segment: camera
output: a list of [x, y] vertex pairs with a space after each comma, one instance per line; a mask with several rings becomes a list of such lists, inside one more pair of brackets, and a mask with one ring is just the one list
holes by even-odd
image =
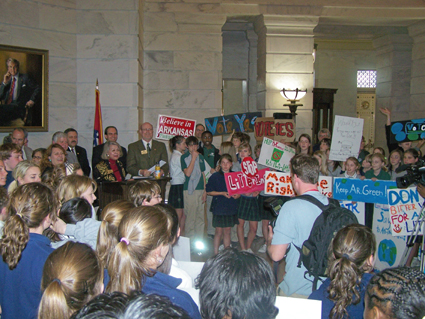
[[400, 177], [396, 178], [396, 184], [398, 188], [406, 188], [410, 185], [414, 183], [416, 184], [418, 183], [424, 186], [425, 186], [425, 166], [421, 167], [419, 167], [416, 165], [412, 165], [406, 169], [407, 173], [405, 176]]
[[270, 197], [264, 201], [264, 207], [268, 210], [272, 212], [273, 218], [269, 223], [272, 227], [273, 229], [275, 226], [276, 220], [279, 214], [281, 208], [286, 201], [283, 197]]

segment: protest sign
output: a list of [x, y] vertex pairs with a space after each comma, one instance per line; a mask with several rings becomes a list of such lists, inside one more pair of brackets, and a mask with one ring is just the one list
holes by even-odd
[[396, 181], [385, 181], [379, 180], [375, 181], [369, 180], [363, 180], [351, 178], [334, 178], [333, 189], [333, 198], [340, 200], [358, 201], [362, 202], [371, 203], [388, 204], [387, 190], [396, 188]]
[[284, 144], [265, 137], [264, 136], [261, 151], [258, 163], [277, 170], [284, 172], [289, 172], [289, 163], [291, 159], [295, 154], [295, 150], [292, 148]]
[[264, 136], [265, 137], [281, 142], [290, 142], [294, 141], [295, 137], [295, 122], [291, 119], [275, 119], [272, 117], [258, 117], [255, 122], [255, 137], [257, 141], [262, 141]]
[[392, 122], [390, 129], [391, 134], [390, 135], [390, 143], [400, 143], [406, 141], [414, 141], [420, 139], [425, 139], [425, 117], [420, 119], [415, 119], [407, 121]]
[[181, 135], [185, 137], [194, 136], [195, 132], [196, 121], [194, 120], [180, 118], [171, 116], [163, 115], [158, 115], [158, 120], [156, 136], [157, 139], [163, 139], [168, 140], [177, 135]]
[[405, 246], [406, 237], [400, 237], [392, 236], [390, 219], [389, 216], [389, 205], [376, 204], [374, 205], [373, 222], [372, 230], [376, 238], [377, 246], [377, 251], [375, 255], [375, 269], [382, 270], [389, 267], [398, 266], [402, 257]]
[[[266, 195], [274, 195], [291, 196], [295, 194], [293, 189], [292, 184], [290, 173], [285, 173], [270, 171], [265, 172], [265, 180], [264, 191]], [[332, 177], [323, 176], [319, 176], [319, 180], [317, 184], [319, 192], [328, 198], [332, 198]]]
[[418, 220], [423, 216], [420, 216], [422, 208], [422, 198], [418, 193], [416, 187], [411, 187], [406, 189], [390, 189], [387, 191], [389, 204], [390, 206], [389, 214], [392, 234], [395, 236], [413, 235], [415, 224], [419, 222], [417, 227], [421, 226], [421, 235], [423, 232], [423, 224]]
[[365, 225], [365, 203], [363, 202], [343, 201], [340, 200], [340, 206], [345, 208], [353, 212], [356, 216], [359, 223], [360, 224]]
[[219, 116], [205, 119], [205, 123], [206, 129], [210, 131], [214, 135], [212, 136], [217, 136], [227, 134], [231, 134], [234, 130], [237, 132], [243, 132], [248, 133], [254, 131], [254, 125], [256, 118], [262, 116], [262, 112], [252, 112], [248, 113], [244, 113]]
[[356, 118], [340, 116], [335, 116], [334, 127], [333, 127], [331, 147], [330, 150], [329, 159], [339, 161], [345, 161], [348, 157], [352, 156], [357, 158], [359, 152], [363, 131], [363, 124], [364, 120], [360, 118]]
[[266, 168], [259, 171], [253, 163], [257, 164], [252, 158], [248, 157], [243, 159], [242, 166], [243, 171], [235, 172], [225, 173], [225, 179], [227, 190], [230, 196], [236, 194], [242, 194], [262, 191], [264, 188], [264, 175], [268, 169]]

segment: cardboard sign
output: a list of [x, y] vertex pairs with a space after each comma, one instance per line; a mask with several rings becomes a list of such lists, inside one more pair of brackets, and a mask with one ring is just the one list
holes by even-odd
[[423, 224], [419, 221], [422, 208], [423, 198], [418, 193], [416, 187], [411, 187], [406, 189], [390, 189], [387, 191], [389, 204], [390, 208], [389, 213], [392, 234], [396, 236], [413, 235], [415, 225], [419, 222], [417, 227], [421, 227], [421, 234], [423, 234]]
[[168, 140], [177, 135], [181, 135], [185, 137], [193, 136], [195, 133], [196, 121], [194, 120], [185, 119], [171, 116], [162, 115], [158, 115], [158, 120], [156, 136], [157, 139], [161, 139]]
[[237, 132], [243, 132], [248, 133], [254, 131], [254, 125], [256, 118], [262, 116], [262, 112], [253, 112], [249, 113], [245, 113], [226, 115], [215, 117], [205, 119], [205, 123], [206, 129], [212, 132], [213, 136], [217, 136], [232, 133], [234, 129]]
[[225, 180], [228, 192], [230, 196], [236, 194], [243, 194], [250, 193], [258, 191], [259, 192], [264, 189], [264, 176], [267, 170], [268, 169], [262, 169], [257, 172], [253, 177], [249, 177], [242, 172], [235, 172], [225, 173]]
[[290, 172], [289, 165], [291, 159], [295, 154], [295, 150], [292, 148], [284, 144], [265, 137], [264, 136], [261, 151], [258, 163], [277, 170], [284, 172]]
[[[265, 178], [264, 193], [267, 195], [272, 195], [291, 196], [295, 194], [292, 184], [290, 173], [284, 173], [271, 171], [267, 171], [264, 176]], [[332, 198], [332, 177], [320, 176], [317, 184], [319, 192], [328, 198]]]
[[379, 180], [375, 181], [369, 180], [363, 180], [351, 178], [334, 178], [333, 193], [333, 198], [340, 200], [358, 201], [363, 202], [369, 203], [388, 204], [387, 190], [396, 188], [396, 181], [385, 181]]
[[340, 202], [340, 206], [345, 208], [353, 212], [356, 216], [359, 223], [360, 224], [365, 225], [365, 203], [361, 202], [345, 201], [338, 201]]
[[377, 246], [377, 252], [375, 256], [375, 269], [382, 270], [389, 267], [393, 267], [399, 265], [401, 259], [406, 245], [405, 246], [406, 237], [398, 237], [392, 236], [391, 225], [389, 215], [389, 205], [374, 204], [373, 225], [372, 229], [376, 238]]
[[406, 141], [415, 141], [419, 139], [425, 139], [425, 117], [420, 119], [415, 119], [407, 121], [392, 122], [390, 130], [391, 134], [390, 135], [390, 139], [391, 143], [400, 143]]
[[294, 120], [290, 119], [281, 119], [277, 120], [272, 117], [258, 117], [255, 122], [255, 137], [257, 141], [262, 141], [264, 136], [265, 137], [281, 142], [290, 142], [294, 141], [295, 137], [295, 125]]
[[332, 139], [329, 157], [332, 160], [341, 161], [345, 161], [347, 158], [352, 156], [357, 158], [360, 148], [361, 141], [363, 132], [363, 124], [364, 120], [360, 118], [356, 118], [340, 116], [335, 116], [334, 125], [332, 135]]

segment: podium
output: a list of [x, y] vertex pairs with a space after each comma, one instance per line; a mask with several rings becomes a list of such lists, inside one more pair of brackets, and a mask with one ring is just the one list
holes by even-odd
[[99, 207], [101, 210], [108, 204], [114, 201], [122, 199], [128, 199], [128, 190], [130, 186], [142, 180], [146, 180], [153, 181], [158, 183], [161, 189], [162, 203], [165, 199], [166, 185], [172, 179], [169, 177], [162, 177], [159, 179], [149, 178], [145, 178], [125, 181], [119, 182], [102, 182], [98, 183]]

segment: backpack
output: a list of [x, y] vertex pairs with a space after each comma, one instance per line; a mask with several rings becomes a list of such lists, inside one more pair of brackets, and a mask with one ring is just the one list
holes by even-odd
[[325, 205], [313, 196], [307, 195], [296, 196], [296, 199], [301, 199], [309, 202], [320, 208], [322, 212], [316, 219], [311, 230], [309, 237], [303, 244], [301, 248], [296, 247], [300, 253], [300, 256], [297, 267], [301, 268], [301, 262], [307, 270], [304, 276], [307, 280], [307, 274], [313, 277], [313, 291], [317, 290], [317, 284], [318, 280], [322, 280], [318, 277], [327, 277], [328, 248], [332, 240], [338, 231], [344, 227], [351, 224], [357, 224], [358, 222], [357, 218], [354, 213], [347, 209], [340, 206], [339, 201], [334, 199], [329, 199], [329, 204]]

